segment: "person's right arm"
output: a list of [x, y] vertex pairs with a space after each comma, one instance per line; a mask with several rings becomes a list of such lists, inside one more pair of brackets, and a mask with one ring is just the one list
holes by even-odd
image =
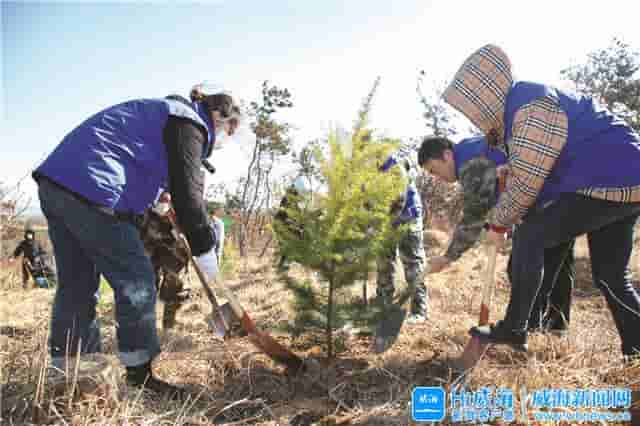
[[198, 256], [211, 251], [214, 246], [214, 238], [209, 226], [204, 199], [204, 173], [201, 169], [202, 155], [206, 134], [198, 125], [188, 119], [170, 116], [164, 130], [164, 140], [168, 158], [169, 188], [178, 223], [185, 234], [194, 256]]

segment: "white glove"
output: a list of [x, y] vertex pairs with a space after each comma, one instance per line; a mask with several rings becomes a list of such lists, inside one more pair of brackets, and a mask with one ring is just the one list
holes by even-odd
[[196, 261], [198, 265], [204, 273], [208, 281], [216, 280], [219, 271], [217, 258], [214, 247], [211, 250], [201, 255], [196, 257]]
[[169, 212], [170, 208], [171, 207], [169, 203], [161, 202], [159, 202], [153, 206], [152, 209], [156, 214], [160, 216], [164, 216]]
[[169, 192], [163, 191], [159, 196], [156, 202], [152, 207], [153, 211], [160, 216], [164, 216], [167, 215], [171, 208], [171, 196]]

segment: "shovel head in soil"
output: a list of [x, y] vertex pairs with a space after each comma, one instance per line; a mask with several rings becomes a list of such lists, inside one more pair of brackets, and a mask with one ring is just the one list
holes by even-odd
[[277, 362], [287, 367], [290, 372], [297, 373], [303, 371], [304, 362], [301, 358], [275, 340], [272, 336], [257, 329], [255, 324], [244, 310], [243, 315], [240, 321], [244, 330], [246, 331], [250, 340], [256, 347], [260, 349], [272, 359]]
[[235, 295], [224, 286], [221, 282], [217, 282], [217, 287], [221, 290], [228, 301], [228, 304], [235, 317], [240, 319], [240, 323], [243, 329], [247, 334], [251, 342], [259, 349], [275, 361], [287, 367], [288, 370], [296, 373], [304, 370], [304, 362], [300, 357], [284, 346], [267, 333], [259, 330], [244, 308], [240, 304]]
[[489, 344], [483, 342], [477, 337], [473, 336], [467, 345], [459, 361], [460, 367], [465, 371], [470, 369], [474, 367], [480, 359], [485, 351]]
[[373, 351], [376, 353], [382, 353], [391, 347], [397, 339], [407, 314], [407, 310], [397, 305], [392, 305], [385, 311], [383, 319], [379, 323], [376, 328], [373, 345]]
[[[488, 324], [489, 316], [489, 309], [493, 295], [495, 268], [497, 249], [495, 245], [487, 245], [487, 263], [485, 271], [485, 281], [483, 290], [479, 321], [480, 326]], [[481, 342], [480, 338], [473, 336], [467, 345], [459, 361], [461, 367], [465, 370], [473, 368], [480, 359], [488, 345], [488, 343]]]
[[[227, 287], [214, 276], [213, 280], [217, 285], [217, 289], [221, 290], [228, 301], [229, 308], [235, 317], [240, 319], [241, 326], [247, 333], [253, 344], [275, 361], [284, 365], [290, 370], [297, 372], [302, 371], [304, 364], [302, 359], [278, 342], [272, 337], [266, 333], [258, 330], [255, 324], [240, 304], [236, 297], [226, 288]], [[177, 234], [177, 238], [181, 238], [189, 251], [189, 257], [208, 298], [212, 305], [212, 327], [217, 335], [225, 336], [229, 330], [229, 323], [225, 321], [223, 313], [212, 290], [207, 281], [207, 278], [198, 264], [196, 260], [192, 255], [189, 244], [177, 223], [174, 209], [170, 208], [168, 217]]]
[[[190, 246], [184, 234], [178, 225], [176, 220], [175, 211], [170, 207], [167, 217], [173, 228], [172, 233], [177, 240], [181, 240], [188, 252], [188, 257], [191, 262], [208, 299], [212, 307], [212, 312], [210, 316], [206, 321], [216, 337], [223, 339], [227, 336], [230, 328], [231, 319], [230, 308], [226, 309], [222, 312], [222, 307], [218, 304], [217, 299], [211, 288], [207, 282], [207, 278], [197, 263], [195, 257], [193, 257]], [[225, 311], [227, 313], [225, 319]]]
[[213, 333], [216, 338], [223, 339], [228, 335], [229, 326], [225, 319], [220, 310], [213, 310], [207, 320], [209, 327]]
[[215, 311], [213, 311], [210, 318], [208, 318], [208, 323], [215, 336], [221, 339], [227, 338], [232, 334], [243, 335], [242, 330], [238, 330], [241, 326], [240, 319], [235, 314], [229, 303], [224, 303]]

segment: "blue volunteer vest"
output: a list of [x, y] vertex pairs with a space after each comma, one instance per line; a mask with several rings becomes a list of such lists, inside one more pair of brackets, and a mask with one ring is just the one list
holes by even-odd
[[[461, 169], [466, 162], [477, 157], [484, 157], [494, 162], [496, 167], [507, 163], [508, 160], [506, 156], [502, 151], [495, 149], [489, 147], [484, 136], [478, 136], [465, 139], [454, 145], [453, 150], [455, 166], [456, 178], [459, 179]], [[496, 182], [495, 192], [497, 200], [500, 194], [498, 182]]]
[[162, 188], [166, 188], [168, 179], [168, 160], [163, 138], [164, 127], [170, 115], [187, 118], [207, 131], [207, 143], [203, 150], [203, 158], [210, 154], [215, 135], [213, 124], [201, 103], [190, 104], [168, 99], [140, 99], [126, 102], [110, 107], [90, 117], [68, 134], [34, 173], [45, 176], [73, 192], [97, 204], [111, 208], [118, 212], [140, 214], [154, 202]]
[[[404, 222], [420, 218], [422, 217], [423, 213], [422, 201], [419, 195], [414, 181], [410, 177], [405, 191], [404, 204], [398, 219]], [[395, 152], [389, 156], [380, 168], [381, 171], [386, 172], [394, 166], [405, 167], [400, 158], [401, 152]]]
[[563, 193], [574, 193], [579, 190], [593, 187], [598, 188], [620, 188], [640, 185], [640, 138], [625, 122], [598, 105], [591, 98], [565, 93], [559, 90], [539, 84], [527, 82], [515, 82], [507, 97], [505, 112], [505, 129], [504, 140], [509, 146], [514, 116], [520, 107], [544, 96], [551, 96], [557, 99], [561, 108], [568, 116], [568, 132], [567, 141], [550, 174], [546, 180], [536, 201], [537, 206], [542, 206], [548, 202], [556, 200]]

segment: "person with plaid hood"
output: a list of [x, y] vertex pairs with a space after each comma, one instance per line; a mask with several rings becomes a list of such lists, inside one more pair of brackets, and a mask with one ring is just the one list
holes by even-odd
[[443, 94], [444, 100], [464, 115], [486, 135], [489, 145], [504, 152], [508, 159], [509, 177], [505, 190], [486, 223], [488, 240], [500, 246], [508, 229], [515, 224], [512, 253], [512, 292], [504, 319], [491, 326], [471, 328], [471, 334], [488, 343], [507, 344], [526, 350], [527, 322], [542, 281], [545, 248], [557, 246], [583, 234], [588, 236], [594, 283], [603, 291], [621, 338], [623, 355], [630, 356], [640, 351], [640, 299], [627, 274], [633, 243], [634, 226], [640, 213], [640, 137], [623, 121], [600, 106], [592, 98], [564, 92], [550, 86], [524, 81], [514, 81], [509, 58], [502, 49], [494, 45], [486, 45], [476, 51], [464, 62]]
[[[424, 171], [447, 183], [459, 182], [463, 195], [463, 216], [456, 226], [444, 255], [432, 257], [429, 261], [429, 271], [433, 273], [440, 271], [459, 258], [480, 240], [486, 218], [490, 211], [497, 203], [508, 178], [507, 157], [501, 150], [490, 148], [482, 135], [464, 139], [455, 144], [445, 137], [432, 136], [423, 138], [418, 154], [418, 162]], [[570, 317], [571, 294], [575, 277], [575, 263], [573, 255], [574, 239], [557, 246], [545, 249], [544, 262], [544, 279], [535, 301], [528, 323], [528, 332], [541, 331], [562, 335], [568, 328]], [[507, 269], [507, 275], [511, 281], [512, 260], [510, 256]]]

